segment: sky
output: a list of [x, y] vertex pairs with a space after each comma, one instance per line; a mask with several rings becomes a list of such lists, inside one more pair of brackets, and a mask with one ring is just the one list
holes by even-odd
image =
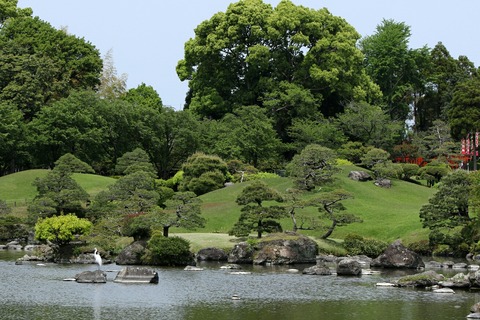
[[[91, 43], [100, 51], [102, 58], [111, 50], [115, 67], [119, 76], [125, 73], [128, 77], [127, 88], [134, 88], [143, 83], [153, 87], [159, 94], [164, 104], [179, 110], [183, 107], [188, 84], [179, 80], [175, 70], [178, 61], [184, 57], [184, 43], [194, 36], [194, 30], [202, 21], [210, 19], [217, 12], [225, 12], [232, 0], [177, 0], [173, 1], [147, 0], [128, 1], [124, 0], [89, 0], [77, 1], [55, 0], [18, 0], [18, 8], [31, 7], [34, 14], [58, 29], [67, 27], [68, 32]], [[396, 1], [372, 0], [291, 0], [295, 4], [314, 9], [327, 8], [333, 15], [342, 17], [363, 36], [372, 35], [383, 19], [390, 19], [407, 24], [411, 29], [410, 48], [419, 48], [425, 45], [431, 48], [441, 41], [454, 58], [464, 54], [478, 67], [480, 63], [480, 26], [477, 19], [480, 11], [480, 0], [408, 0]], [[263, 0], [275, 7], [280, 1]]]

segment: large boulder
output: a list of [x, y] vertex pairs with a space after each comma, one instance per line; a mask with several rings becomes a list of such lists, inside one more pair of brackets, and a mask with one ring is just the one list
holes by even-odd
[[100, 270], [95, 270], [97, 271], [85, 271], [79, 274], [75, 275], [75, 281], [79, 283], [106, 283], [107, 281], [107, 277], [106, 273]]
[[371, 267], [392, 268], [398, 268], [413, 269], [424, 268], [425, 265], [420, 255], [409, 249], [403, 246], [400, 240], [398, 240], [393, 243], [378, 257], [371, 262]]
[[115, 261], [119, 265], [141, 265], [142, 263], [141, 258], [145, 252], [146, 245], [147, 245], [146, 241], [135, 241], [120, 252]]
[[224, 250], [218, 248], [210, 247], [208, 248], [201, 249], [197, 252], [196, 256], [196, 260], [199, 261], [226, 261], [228, 260], [228, 256]]
[[154, 269], [146, 267], [134, 267], [130, 266], [122, 269], [117, 275], [114, 280], [114, 282], [125, 283], [150, 283], [157, 284], [159, 281], [158, 273]]
[[316, 242], [305, 236], [294, 233], [277, 233], [275, 234], [270, 234], [257, 244], [257, 249], [253, 256], [253, 263], [259, 265], [269, 264], [278, 265], [284, 265], [308, 263], [315, 263], [318, 252], [318, 246]]
[[361, 265], [357, 260], [351, 259], [344, 259], [340, 261], [339, 261], [336, 269], [337, 275], [346, 276], [357, 276], [361, 275], [362, 271]]
[[240, 264], [250, 264], [253, 262], [253, 258], [254, 248], [246, 242], [241, 242], [237, 244], [236, 244], [228, 256], [228, 261], [229, 263]]

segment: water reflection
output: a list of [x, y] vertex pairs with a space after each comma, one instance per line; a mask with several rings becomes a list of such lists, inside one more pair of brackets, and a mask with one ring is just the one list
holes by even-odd
[[[252, 274], [244, 275], [232, 275], [228, 270], [220, 269], [221, 264], [202, 264], [205, 270], [200, 272], [187, 272], [180, 268], [158, 268], [160, 283], [156, 285], [137, 285], [113, 283], [116, 273], [108, 272], [106, 284], [83, 284], [61, 281], [85, 270], [96, 270], [96, 265], [64, 265], [48, 264], [42, 267], [35, 264], [14, 265], [14, 259], [5, 260], [5, 256], [0, 252], [0, 302], [1, 319], [214, 319], [267, 319], [323, 319], [336, 320], [349, 318], [358, 319], [426, 319], [464, 319], [470, 308], [479, 298], [477, 294], [466, 291], [458, 291], [453, 295], [441, 295], [422, 290], [391, 288], [376, 288], [374, 283], [387, 281], [411, 271], [385, 272], [379, 275], [358, 277], [310, 276], [289, 273], [286, 267], [246, 267]], [[240, 300], [231, 300], [233, 294], [239, 295]], [[121, 269], [115, 266], [104, 266], [105, 269]], [[296, 266], [301, 270], [306, 266]]]

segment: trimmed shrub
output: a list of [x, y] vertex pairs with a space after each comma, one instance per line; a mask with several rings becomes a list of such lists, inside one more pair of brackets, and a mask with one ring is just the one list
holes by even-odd
[[148, 242], [146, 252], [142, 259], [144, 264], [151, 265], [173, 266], [188, 265], [193, 262], [193, 254], [190, 250], [190, 242], [180, 237], [165, 237], [159, 232], [155, 232]]

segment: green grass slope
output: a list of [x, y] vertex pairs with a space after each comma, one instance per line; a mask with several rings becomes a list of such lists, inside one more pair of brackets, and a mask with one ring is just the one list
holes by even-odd
[[371, 237], [387, 241], [392, 241], [400, 238], [408, 242], [426, 238], [429, 230], [423, 229], [419, 217], [419, 213], [420, 209], [434, 193], [435, 189], [420, 185], [399, 180], [392, 180], [392, 188], [382, 188], [374, 185], [373, 181], [365, 182], [360, 182], [354, 181], [348, 178], [348, 173], [352, 170], [360, 169], [352, 166], [350, 167], [344, 167], [338, 177], [340, 185], [346, 190], [352, 193], [355, 198], [343, 201], [348, 211], [362, 218], [363, 222], [351, 224], [337, 229], [331, 237], [343, 238], [349, 233], [356, 233], [366, 237]]
[[[48, 170], [42, 169], [36, 169], [34, 170], [27, 170], [12, 174], [0, 177], [0, 199], [6, 201], [10, 205], [24, 206], [37, 195], [37, 190], [32, 184], [35, 179], [39, 177], [43, 177], [47, 174]], [[108, 188], [108, 186], [114, 183], [115, 179], [98, 175], [88, 174], [74, 174], [73, 177], [88, 194], [93, 197], [99, 192]]]
[[[434, 189], [394, 179], [392, 188], [386, 189], [375, 186], [373, 182], [357, 182], [348, 178], [348, 173], [352, 170], [364, 170], [355, 166], [344, 166], [337, 175], [336, 188], [341, 188], [352, 193], [355, 198], [343, 201], [348, 212], [355, 214], [362, 219], [363, 223], [355, 223], [345, 226], [337, 227], [331, 237], [333, 239], [343, 239], [347, 234], [351, 233], [386, 241], [392, 241], [398, 239], [410, 242], [426, 238], [428, 231], [422, 228], [419, 218], [419, 211], [422, 205], [428, 202], [429, 197], [433, 195]], [[206, 227], [195, 232], [210, 232], [227, 233], [239, 217], [240, 207], [234, 201], [243, 188], [245, 184], [235, 184], [235, 185], [206, 194], [199, 197], [203, 200], [202, 213], [207, 220]], [[292, 185], [288, 178], [267, 179], [267, 183], [278, 191], [283, 192]], [[319, 216], [318, 211], [314, 208], [297, 209], [297, 215], [312, 216]], [[324, 233], [320, 230], [300, 230], [300, 232], [310, 236], [319, 237]], [[283, 219], [281, 223], [284, 230], [292, 230], [293, 225], [290, 219]], [[186, 232], [181, 229], [177, 232]]]

